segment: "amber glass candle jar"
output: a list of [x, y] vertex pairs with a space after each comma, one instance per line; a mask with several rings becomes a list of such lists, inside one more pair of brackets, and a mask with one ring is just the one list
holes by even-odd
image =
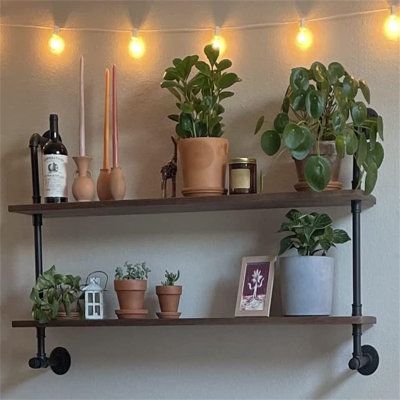
[[257, 167], [256, 160], [252, 158], [236, 158], [229, 161], [229, 194], [244, 194], [257, 193]]

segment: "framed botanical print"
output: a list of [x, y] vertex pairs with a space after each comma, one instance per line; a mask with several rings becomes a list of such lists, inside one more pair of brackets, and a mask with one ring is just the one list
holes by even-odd
[[235, 312], [235, 316], [269, 316], [274, 278], [274, 271], [276, 256], [253, 256], [251, 257], [243, 257], [242, 262], [240, 278]]

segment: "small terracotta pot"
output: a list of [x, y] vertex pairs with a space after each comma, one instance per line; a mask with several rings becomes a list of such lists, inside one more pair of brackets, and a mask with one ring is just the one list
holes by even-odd
[[127, 280], [114, 280], [114, 288], [117, 294], [118, 299], [121, 310], [142, 310], [144, 305], [144, 298], [145, 292], [147, 288], [147, 280], [137, 280], [129, 279]]
[[179, 139], [178, 146], [183, 177], [183, 184], [182, 195], [190, 197], [223, 195], [225, 189], [225, 175], [228, 156], [229, 143], [227, 139], [214, 137], [204, 137], [200, 138], [193, 138]]
[[182, 293], [182, 286], [156, 286], [156, 293], [158, 297], [160, 305], [161, 312], [176, 313], [178, 309], [179, 305], [180, 297]]
[[[331, 165], [331, 179], [328, 184], [324, 191], [334, 190], [338, 190], [342, 189], [342, 182], [339, 181], [339, 177], [341, 164], [341, 160], [338, 156], [336, 151], [335, 142], [333, 141], [321, 141], [320, 144], [320, 154], [326, 158], [327, 158]], [[316, 149], [314, 149], [305, 159], [301, 160], [294, 160], [295, 162], [296, 170], [298, 178], [298, 183], [295, 184], [294, 187], [296, 191], [312, 191], [311, 187], [308, 184], [305, 179], [304, 173], [305, 169], [305, 165], [309, 157], [316, 154]]]
[[78, 302], [79, 301], [76, 302], [71, 305], [71, 309], [69, 315], [66, 314], [65, 308], [63, 304], [60, 304], [59, 309], [57, 316], [57, 319], [62, 319], [60, 320], [69, 319], [76, 320], [81, 318], [80, 310], [80, 306]]

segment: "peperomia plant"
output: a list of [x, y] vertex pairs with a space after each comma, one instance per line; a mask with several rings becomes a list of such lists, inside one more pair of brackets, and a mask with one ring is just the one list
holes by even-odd
[[[178, 101], [176, 105], [181, 113], [167, 116], [176, 123], [176, 133], [180, 138], [199, 137], [219, 137], [223, 135], [222, 115], [225, 110], [221, 103], [221, 101], [235, 94], [231, 91], [226, 90], [241, 80], [235, 73], [226, 71], [232, 66], [232, 62], [226, 58], [218, 62], [219, 50], [214, 49], [212, 45], [207, 45], [203, 50], [209, 62], [200, 61], [198, 55], [188, 56], [182, 59], [174, 58], [172, 67], [166, 68], [161, 87], [168, 89]], [[194, 67], [196, 72], [192, 73]]]
[[45, 323], [56, 318], [60, 308], [60, 306], [63, 306], [67, 315], [70, 315], [72, 304], [78, 301], [80, 294], [80, 282], [81, 278], [79, 276], [67, 275], [56, 273], [56, 269], [54, 265], [38, 277], [37, 281], [31, 292], [30, 298], [33, 302], [32, 311], [33, 318], [41, 323]]
[[312, 256], [318, 254], [325, 256], [328, 250], [333, 246], [347, 242], [351, 239], [344, 230], [332, 228], [332, 219], [326, 214], [319, 214], [314, 212], [309, 214], [303, 213], [295, 209], [291, 209], [286, 215], [289, 221], [282, 223], [279, 232], [289, 232], [290, 234], [281, 240], [280, 245], [279, 255], [281, 255], [290, 249], [295, 248], [300, 256]]
[[[328, 159], [321, 154], [319, 146], [321, 141], [335, 141], [337, 154], [342, 159], [346, 154], [354, 156], [358, 166], [365, 176], [365, 192], [371, 193], [376, 183], [378, 169], [382, 163], [384, 154], [383, 147], [378, 141], [378, 136], [383, 141], [383, 120], [372, 109], [368, 109], [364, 102], [355, 98], [360, 91], [368, 104], [370, 103], [370, 90], [365, 81], [357, 79], [350, 75], [340, 63], [334, 61], [326, 68], [321, 62], [314, 62], [309, 69], [301, 67], [292, 69], [289, 86], [286, 92], [280, 112], [274, 120], [274, 127], [262, 133], [261, 140], [261, 146], [266, 155], [274, 155], [282, 146], [291, 152], [294, 159], [301, 160], [312, 154], [306, 161], [305, 170], [305, 179], [312, 189], [316, 191], [322, 191], [329, 182], [331, 174], [331, 167]], [[260, 117], [256, 125], [255, 134], [259, 131], [264, 123], [264, 117]]]
[[178, 280], [180, 276], [180, 271], [178, 270], [176, 274], [169, 272], [166, 269], [165, 274], [166, 281], [160, 283], [164, 286], [174, 286], [174, 285]]
[[147, 267], [145, 262], [133, 264], [126, 261], [123, 267], [117, 267], [115, 271], [115, 280], [126, 280], [130, 279], [139, 280], [144, 280], [148, 279], [148, 273], [152, 271]]

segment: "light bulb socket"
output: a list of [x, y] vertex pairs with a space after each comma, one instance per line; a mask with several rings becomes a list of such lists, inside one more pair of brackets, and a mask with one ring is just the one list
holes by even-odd
[[53, 33], [55, 34], [59, 34], [60, 32], [60, 27], [56, 25], [55, 25], [53, 29]]
[[397, 6], [394, 4], [393, 3], [390, 7], [390, 14], [392, 15], [396, 15], [397, 13]]
[[219, 36], [221, 31], [221, 30], [220, 26], [216, 26], [215, 28], [215, 32], [214, 32], [216, 36]]
[[300, 21], [299, 26], [301, 27], [299, 28], [304, 28], [305, 26], [305, 18], [301, 18]]
[[139, 34], [139, 32], [138, 28], [134, 28], [132, 32], [132, 37], [133, 37], [137, 38]]

